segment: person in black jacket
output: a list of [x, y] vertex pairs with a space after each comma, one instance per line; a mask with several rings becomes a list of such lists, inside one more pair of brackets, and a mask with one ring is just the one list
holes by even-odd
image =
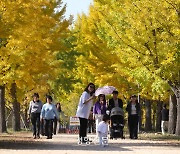
[[118, 91], [113, 91], [112, 95], [113, 93], [113, 99], [112, 97], [109, 101], [109, 104], [107, 110], [111, 111], [113, 109], [111, 108], [118, 107], [123, 108], [123, 104], [122, 100], [118, 98]]
[[166, 103], [165, 105], [164, 103], [163, 108], [161, 112], [162, 116], [161, 127], [162, 133], [164, 136], [165, 133], [168, 129], [169, 113], [169, 111], [166, 107]]
[[129, 126], [130, 139], [137, 139], [138, 137], [138, 126], [139, 116], [140, 106], [137, 100], [137, 99], [136, 95], [132, 95], [130, 99], [130, 101], [127, 105], [126, 110], [128, 113], [128, 128]]

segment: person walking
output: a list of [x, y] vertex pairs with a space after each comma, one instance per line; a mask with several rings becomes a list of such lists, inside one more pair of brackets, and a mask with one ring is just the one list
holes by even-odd
[[136, 95], [132, 95], [130, 99], [130, 101], [127, 105], [126, 110], [128, 113], [128, 124], [130, 136], [130, 139], [138, 139], [138, 124], [139, 118], [140, 106], [137, 100], [137, 99]]
[[[53, 134], [56, 135], [59, 131], [59, 123], [60, 123], [58, 119], [57, 119], [55, 115], [54, 119], [53, 128]], [[59, 118], [60, 119], [61, 105], [62, 104], [58, 103], [55, 105], [56, 107]]]
[[116, 91], [113, 91], [112, 95], [113, 93], [113, 98], [110, 99], [109, 102], [107, 110], [111, 111], [113, 109], [111, 108], [118, 107], [123, 108], [123, 101], [119, 98], [118, 97], [119, 92], [115, 90]]
[[93, 83], [89, 83], [82, 94], [80, 98], [76, 114], [77, 118], [78, 116], [80, 121], [79, 138], [79, 142], [82, 143], [88, 142], [87, 141], [87, 132], [88, 120], [90, 113], [90, 111], [93, 105], [93, 100], [95, 97], [94, 92], [95, 94], [95, 85]]
[[33, 137], [34, 139], [39, 138], [40, 138], [40, 115], [43, 103], [42, 105], [42, 103], [39, 99], [39, 95], [38, 93], [34, 93], [33, 98], [33, 99], [30, 103], [28, 113], [28, 119], [31, 119], [33, 130]]
[[104, 114], [105, 116], [106, 112], [106, 102], [105, 95], [104, 94], [100, 94], [98, 97], [98, 101], [94, 104], [93, 109], [93, 118], [95, 119], [96, 123], [96, 134], [97, 132], [97, 128], [98, 124], [102, 121], [103, 117]]
[[162, 117], [161, 126], [162, 134], [164, 135], [168, 129], [169, 113], [169, 110], [167, 108], [165, 103], [163, 106], [162, 112], [161, 110]]
[[56, 107], [55, 106], [52, 102], [53, 100], [51, 96], [49, 95], [47, 95], [46, 98], [46, 104], [44, 104], [42, 108], [40, 118], [41, 116], [41, 120], [44, 120], [45, 132], [46, 137], [47, 135], [47, 139], [52, 139], [53, 128], [53, 124], [54, 116], [55, 115], [58, 120], [59, 118]]

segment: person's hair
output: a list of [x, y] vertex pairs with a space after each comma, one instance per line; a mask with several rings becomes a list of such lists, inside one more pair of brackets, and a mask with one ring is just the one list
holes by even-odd
[[39, 94], [38, 93], [34, 93], [33, 96], [34, 97], [35, 97], [39, 98]]
[[134, 94], [130, 96], [132, 97], [130, 98], [136, 97], [138, 97]]
[[46, 95], [46, 101], [48, 99], [52, 101], [53, 100], [51, 96], [50, 95]]
[[102, 119], [105, 123], [106, 122], [111, 119], [110, 118], [107, 114], [104, 114]]
[[98, 100], [100, 103], [100, 97], [103, 97], [103, 102], [106, 103], [106, 99], [104, 94], [100, 94], [99, 96], [98, 94]]
[[[131, 98], [136, 98], [138, 97], [134, 94], [130, 96], [130, 104], [132, 102]], [[137, 98], [135, 101], [136, 105], [138, 102]]]
[[94, 89], [90, 94], [91, 96], [94, 92], [95, 93], [95, 85], [93, 83], [89, 83], [85, 89], [83, 90], [89, 93], [88, 87], [91, 86], [93, 86], [94, 88]]
[[[62, 104], [58, 103], [57, 102], [56, 107], [59, 113], [60, 111], [61, 113], [61, 105]], [[59, 108], [58, 106], [59, 104]]]
[[116, 90], [115, 90], [111, 93], [113, 94], [117, 94], [120, 93]]
[[163, 107], [166, 108], [166, 104], [164, 104]]

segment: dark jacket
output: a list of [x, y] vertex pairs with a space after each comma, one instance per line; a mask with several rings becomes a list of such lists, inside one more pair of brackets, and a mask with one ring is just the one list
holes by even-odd
[[161, 112], [162, 114], [162, 121], [168, 121], [169, 119], [169, 110], [167, 108], [163, 108]]
[[[115, 107], [115, 103], [112, 97], [109, 101], [109, 104], [107, 110], [111, 110], [109, 111], [113, 110], [111, 109]], [[118, 98], [118, 104], [120, 108], [123, 108], [123, 104], [122, 100]]]
[[[131, 103], [130, 101], [127, 105], [126, 110], [128, 112], [128, 116], [132, 115], [131, 114]], [[136, 109], [137, 115], [139, 115], [140, 109], [140, 105], [137, 101], [135, 105]]]

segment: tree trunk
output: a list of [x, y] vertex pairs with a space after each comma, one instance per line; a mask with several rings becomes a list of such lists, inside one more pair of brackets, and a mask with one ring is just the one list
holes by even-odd
[[176, 124], [177, 114], [177, 110], [176, 106], [177, 106], [176, 96], [174, 95], [170, 95], [169, 104], [169, 118], [168, 133], [171, 134], [175, 134]]
[[16, 91], [16, 83], [12, 83], [11, 88], [11, 94], [13, 102], [12, 101], [13, 105], [13, 115], [12, 122], [13, 130], [16, 131], [20, 131], [20, 104], [21, 103], [17, 102]]
[[176, 126], [176, 130], [175, 134], [179, 136], [180, 134], [180, 87], [178, 88], [177, 89], [175, 92], [177, 103], [177, 119]]
[[158, 101], [157, 102], [156, 116], [156, 130], [155, 128], [156, 132], [160, 132], [161, 130], [161, 122], [162, 118], [161, 114], [162, 106], [162, 102]]
[[5, 114], [5, 86], [0, 86], [0, 133], [6, 132], [7, 131], [6, 127]]
[[139, 94], [138, 95], [138, 102], [140, 106], [139, 119], [139, 131], [142, 131], [142, 114], [143, 116], [142, 109], [141, 98]]
[[25, 107], [24, 114], [24, 119], [26, 127], [29, 127], [29, 124], [27, 120], [28, 118], [28, 106], [29, 108], [27, 100], [23, 101], [26, 103], [24, 103]]
[[152, 131], [152, 127], [151, 114], [151, 104], [150, 100], [145, 100], [145, 107], [146, 111], [145, 116], [145, 131]]

